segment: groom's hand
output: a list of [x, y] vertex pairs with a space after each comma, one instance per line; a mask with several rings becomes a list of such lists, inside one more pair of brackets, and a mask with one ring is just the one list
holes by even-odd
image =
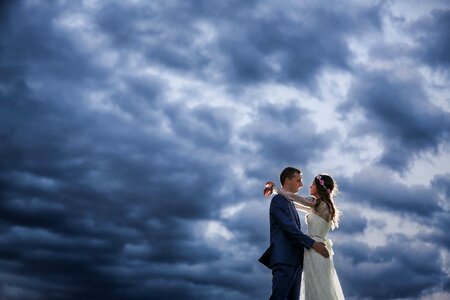
[[263, 193], [265, 197], [270, 197], [273, 193], [274, 183], [270, 181], [268, 181], [265, 185], [265, 187]]
[[320, 242], [314, 242], [314, 244], [312, 246], [313, 249], [321, 255], [326, 258], [330, 257], [329, 256], [329, 253], [325, 246], [325, 244]]

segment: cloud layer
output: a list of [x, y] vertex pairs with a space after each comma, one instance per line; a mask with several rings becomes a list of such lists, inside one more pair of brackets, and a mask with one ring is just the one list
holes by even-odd
[[[343, 212], [341, 227], [331, 234], [335, 244], [335, 264], [347, 299], [445, 299], [450, 294], [448, 254], [450, 242], [447, 236], [450, 188], [449, 147], [450, 132], [449, 81], [449, 36], [450, 6], [437, 1], [420, 8], [410, 4], [405, 11], [389, 2], [357, 3], [339, 7], [326, 2], [302, 3], [287, 0], [275, 3], [268, 1], [156, 1], [60, 2], [51, 5], [38, 1], [4, 1], [0, 6], [0, 197], [0, 297], [7, 300], [39, 299], [223, 299], [244, 300], [269, 298], [271, 283], [270, 272], [256, 261], [268, 243], [268, 201], [261, 196], [264, 181], [277, 180], [280, 171], [289, 164], [303, 169], [306, 191], [311, 177], [319, 172], [330, 172], [340, 185], [341, 192], [336, 200]], [[419, 165], [429, 166], [417, 172]], [[419, 184], [413, 178], [425, 178]]]

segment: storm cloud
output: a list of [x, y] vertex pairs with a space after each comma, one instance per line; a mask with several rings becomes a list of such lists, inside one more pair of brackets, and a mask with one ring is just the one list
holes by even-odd
[[426, 4], [350, 1], [343, 6], [327, 2], [263, 1], [61, 1], [54, 3], [27, 0], [1, 2], [0, 11], [0, 298], [7, 300], [44, 299], [202, 299], [248, 300], [269, 298], [271, 287], [271, 272], [256, 261], [269, 244], [268, 201], [261, 193], [266, 180], [277, 182], [280, 171], [288, 165], [302, 168], [306, 194], [312, 177], [320, 172], [330, 173], [340, 185], [336, 203], [343, 212], [340, 226], [330, 234], [335, 246], [334, 262], [347, 299], [447, 299], [450, 293], [448, 256], [450, 241], [447, 235], [450, 187], [449, 31], [450, 5], [436, 0]]

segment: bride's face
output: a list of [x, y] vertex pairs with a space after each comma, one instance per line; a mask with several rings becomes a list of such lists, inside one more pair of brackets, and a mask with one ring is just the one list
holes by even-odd
[[317, 197], [318, 196], [317, 189], [315, 182], [316, 181], [313, 181], [310, 187], [310, 194]]

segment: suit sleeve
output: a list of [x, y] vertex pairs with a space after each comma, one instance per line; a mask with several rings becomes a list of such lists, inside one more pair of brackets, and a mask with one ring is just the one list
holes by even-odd
[[289, 212], [288, 204], [286, 199], [279, 195], [272, 198], [270, 209], [270, 213], [286, 234], [290, 238], [296, 241], [303, 247], [308, 249], [312, 247], [312, 246], [315, 241], [300, 230], [299, 229], [296, 224]]

